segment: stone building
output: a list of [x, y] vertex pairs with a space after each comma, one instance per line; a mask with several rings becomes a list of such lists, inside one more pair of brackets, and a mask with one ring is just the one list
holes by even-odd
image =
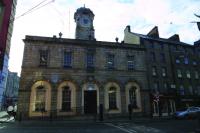
[[176, 84], [177, 88], [177, 108], [181, 108], [191, 106], [199, 106], [200, 104], [200, 51], [200, 44], [198, 41], [193, 44], [195, 45], [183, 45], [173, 46], [171, 47], [172, 55], [172, 65], [174, 72], [174, 80]]
[[126, 114], [128, 111], [128, 105], [131, 104], [134, 112], [140, 115], [144, 113], [148, 115], [150, 106], [148, 87], [146, 76], [145, 49], [143, 45], [137, 44], [130, 44], [115, 42], [96, 41], [94, 31], [93, 23], [94, 13], [89, 9], [84, 7], [77, 10], [74, 16], [76, 24], [76, 35], [75, 39], [70, 39], [51, 37], [27, 36], [24, 40], [25, 46], [22, 67], [19, 93], [18, 110], [18, 114], [21, 112], [24, 119], [29, 118], [54, 115], [55, 116], [83, 115], [88, 114], [98, 114], [100, 105], [103, 106], [105, 114]]
[[148, 88], [150, 89], [151, 113], [154, 116], [165, 116], [172, 115], [176, 110], [184, 107], [193, 106], [200, 106], [200, 79], [199, 75], [200, 71], [200, 58], [199, 54], [200, 44], [198, 40], [195, 44], [191, 45], [181, 42], [178, 35], [174, 35], [167, 39], [161, 38], [159, 36], [158, 27], [154, 27], [147, 35], [138, 34], [138, 33], [131, 32], [130, 27], [131, 26], [127, 26], [124, 31], [124, 43], [144, 45], [146, 49], [146, 54], [147, 72], [146, 74], [148, 82]]

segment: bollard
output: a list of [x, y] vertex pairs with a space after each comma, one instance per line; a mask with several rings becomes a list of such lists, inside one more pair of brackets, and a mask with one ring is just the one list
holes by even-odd
[[22, 112], [20, 112], [19, 115], [19, 122], [23, 121], [22, 120]]
[[50, 122], [52, 122], [53, 118], [53, 111], [50, 111], [50, 117], [49, 115], [50, 119]]
[[103, 104], [100, 104], [99, 109], [99, 120], [102, 121], [103, 121]]
[[200, 112], [198, 112], [198, 119], [199, 129], [200, 127]]
[[128, 106], [129, 118], [130, 121], [132, 118], [132, 105], [130, 103]]

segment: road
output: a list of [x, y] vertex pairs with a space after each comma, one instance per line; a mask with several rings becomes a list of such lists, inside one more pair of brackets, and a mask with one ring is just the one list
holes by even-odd
[[104, 122], [82, 121], [81, 122], [75, 121], [66, 121], [68, 122], [62, 121], [52, 121], [54, 122], [46, 121], [24, 121], [20, 123], [19, 122], [7, 123], [1, 123], [0, 126], [0, 133], [195, 133], [195, 131], [198, 127], [198, 123], [197, 120], [165, 120], [163, 121], [143, 121], [135, 122], [131, 121], [111, 122]]
[[197, 120], [165, 120], [163, 121], [149, 121], [129, 123], [121, 123], [115, 122], [117, 123], [112, 123], [113, 125], [127, 130], [131, 132], [132, 133], [196, 133], [194, 132], [198, 129], [200, 129], [200, 126]]

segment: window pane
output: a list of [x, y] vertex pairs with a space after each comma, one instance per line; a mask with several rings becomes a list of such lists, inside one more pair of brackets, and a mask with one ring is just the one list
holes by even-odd
[[181, 78], [182, 76], [181, 70], [179, 69], [177, 69], [177, 74], [178, 78]]
[[193, 90], [192, 86], [189, 86], [189, 94], [192, 95], [193, 95]]
[[188, 69], [186, 72], [186, 76], [187, 78], [191, 78], [190, 71]]
[[45, 110], [45, 93], [46, 91], [44, 87], [43, 86], [39, 86], [36, 90], [36, 96], [35, 107], [35, 111], [40, 112], [46, 111]]
[[64, 52], [64, 67], [71, 67], [72, 57], [72, 53], [70, 52]]
[[114, 55], [112, 54], [108, 54], [107, 57], [107, 66], [109, 70], [115, 69], [114, 68]]
[[200, 86], [197, 86], [197, 93], [200, 97]]
[[162, 43], [161, 42], [160, 46], [163, 51], [164, 48], [164, 44]]
[[47, 66], [48, 56], [48, 51], [46, 50], [40, 50], [40, 66]]
[[166, 54], [162, 53], [160, 54], [161, 62], [165, 62], [165, 55]]
[[184, 59], [184, 64], [189, 64], [189, 60], [186, 56]]
[[163, 89], [164, 93], [167, 93], [168, 89], [168, 84], [166, 83], [163, 84], [164, 90]]
[[3, 19], [4, 6], [2, 2], [0, 0], [0, 28], [1, 30]]
[[180, 61], [177, 57], [175, 61], [176, 61], [176, 64], [180, 64]]
[[3, 10], [3, 6], [1, 2], [0, 3], [0, 16], [2, 14]]
[[130, 104], [131, 104], [133, 108], [137, 108], [136, 97], [136, 87], [132, 87], [129, 91], [129, 98]]
[[153, 52], [151, 52], [150, 55], [151, 61], [156, 61], [155, 53]]
[[151, 40], [150, 43], [150, 48], [154, 48], [154, 44]]
[[134, 56], [128, 56], [127, 58], [128, 70], [134, 70]]
[[193, 65], [196, 66], [197, 65], [197, 61], [193, 61]]
[[162, 70], [162, 76], [165, 77], [166, 77], [166, 68], [163, 67]]
[[159, 83], [158, 82], [154, 82], [153, 85], [152, 89], [153, 93], [155, 93], [159, 92]]
[[71, 91], [69, 87], [67, 86], [66, 85], [63, 89], [62, 94], [62, 111], [70, 111], [71, 109]]
[[181, 84], [180, 89], [180, 95], [185, 95], [185, 90], [183, 86]]
[[155, 66], [153, 66], [152, 69], [152, 75], [155, 76], [157, 75], [157, 70]]
[[109, 109], [117, 109], [116, 100], [116, 88], [112, 87], [110, 88], [108, 94], [109, 92]]
[[87, 67], [94, 67], [94, 54], [92, 53], [87, 53]]
[[198, 79], [199, 77], [198, 71], [195, 71], [195, 79]]

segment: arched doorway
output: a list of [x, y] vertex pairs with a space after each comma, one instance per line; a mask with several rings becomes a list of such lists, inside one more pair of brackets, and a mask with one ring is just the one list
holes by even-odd
[[83, 85], [82, 94], [82, 104], [83, 110], [82, 110], [83, 112], [81, 113], [88, 114], [96, 114], [98, 112], [99, 102], [99, 90], [98, 86], [94, 83], [86, 83]]

